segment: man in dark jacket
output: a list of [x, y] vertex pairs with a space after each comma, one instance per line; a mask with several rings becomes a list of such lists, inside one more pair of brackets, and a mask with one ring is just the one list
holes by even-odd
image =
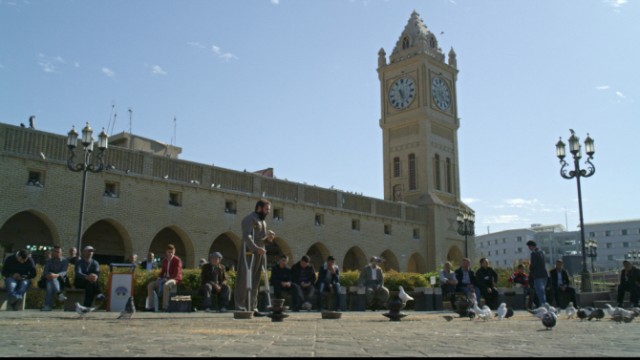
[[283, 254], [280, 257], [277, 264], [272, 267], [270, 281], [271, 286], [273, 286], [274, 290], [274, 295], [276, 299], [282, 299], [282, 292], [285, 291], [289, 292], [291, 295], [292, 283], [292, 279], [291, 268], [287, 265], [288, 261], [288, 256]]
[[322, 311], [322, 303], [323, 293], [326, 291], [334, 294], [335, 303], [334, 306], [334, 310], [338, 312], [340, 301], [340, 296], [339, 269], [337, 265], [335, 265], [335, 258], [332, 256], [328, 256], [327, 261], [320, 268], [317, 282], [318, 292], [317, 298], [318, 302], [318, 311]]
[[309, 256], [303, 255], [301, 260], [292, 266], [292, 280], [294, 289], [293, 300], [293, 311], [299, 311], [301, 306], [305, 310], [312, 310], [311, 300], [315, 292], [316, 273], [312, 263], [311, 265]]
[[464, 258], [462, 261], [461, 267], [455, 271], [457, 281], [456, 290], [458, 292], [463, 292], [467, 298], [475, 297], [475, 301], [479, 302], [481, 296], [480, 291], [477, 285], [476, 277], [473, 271], [470, 267], [470, 261], [468, 258]]
[[95, 250], [92, 246], [86, 246], [83, 250], [82, 257], [76, 261], [75, 268], [75, 274], [74, 287], [77, 288], [85, 289], [85, 296], [83, 304], [86, 307], [91, 307], [96, 295], [98, 300], [104, 300], [105, 296], [102, 294], [98, 280], [100, 273], [99, 265], [98, 261], [92, 258]]
[[618, 287], [618, 292], [617, 299], [618, 307], [622, 307], [623, 305], [624, 296], [626, 291], [630, 291], [630, 299], [632, 306], [637, 307], [639, 306], [640, 290], [640, 270], [630, 263], [629, 261], [625, 260], [623, 263], [624, 268], [621, 272], [620, 279], [620, 283]]
[[568, 304], [560, 300], [567, 296], [574, 306], [578, 305], [576, 301], [576, 292], [574, 288], [569, 285], [571, 285], [568, 273], [563, 267], [563, 260], [557, 259], [555, 268], [550, 271], [550, 286], [557, 307], [565, 308]]
[[225, 266], [219, 262], [224, 258], [220, 252], [214, 252], [209, 255], [210, 261], [202, 267], [201, 272], [202, 291], [205, 297], [204, 302], [205, 311], [211, 311], [212, 303], [212, 295], [217, 296], [217, 302], [220, 312], [226, 312], [229, 305], [230, 297], [230, 290], [226, 282], [226, 277]]
[[481, 295], [485, 300], [486, 305], [491, 309], [494, 310], [498, 309], [499, 296], [497, 288], [498, 275], [489, 265], [487, 258], [482, 258], [480, 261], [480, 269], [477, 270], [475, 274], [477, 284], [480, 289]]
[[5, 277], [5, 288], [8, 294], [8, 303], [14, 310], [20, 300], [21, 302], [25, 293], [28, 289], [31, 283], [31, 281], [36, 275], [36, 271], [35, 264], [28, 251], [24, 250], [19, 250], [13, 255], [8, 256], [4, 262], [2, 270], [2, 276]]
[[542, 306], [546, 301], [545, 288], [547, 283], [548, 275], [545, 265], [545, 255], [543, 251], [539, 249], [534, 241], [530, 240], [526, 244], [531, 252], [529, 274], [529, 282], [532, 283], [537, 297], [537, 307]]

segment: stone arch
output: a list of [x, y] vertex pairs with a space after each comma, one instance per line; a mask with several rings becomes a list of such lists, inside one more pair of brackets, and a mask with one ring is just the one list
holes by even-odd
[[306, 253], [310, 258], [310, 262], [314, 267], [317, 272], [330, 254], [328, 248], [323, 244], [319, 242], [314, 243], [316, 244], [311, 245], [308, 249]]
[[275, 237], [272, 243], [267, 243], [265, 247], [267, 251], [267, 267], [271, 267], [272, 265], [276, 264], [278, 260], [281, 255], [288, 255], [289, 259], [288, 263], [290, 264], [294, 261], [292, 251], [290, 247], [285, 240], [281, 239], [283, 238]]
[[87, 227], [82, 236], [81, 248], [91, 244], [95, 249], [94, 257], [100, 264], [118, 263], [122, 263], [132, 251], [132, 244], [131, 239], [127, 231], [120, 223], [113, 219], [102, 219]]
[[387, 249], [380, 256], [381, 258], [385, 260], [381, 265], [381, 266], [385, 272], [392, 270], [394, 270], [400, 272], [398, 259], [392, 251]]
[[448, 262], [449, 261], [455, 264], [459, 265], [462, 263], [462, 259], [464, 258], [462, 251], [455, 245], [450, 247], [446, 257]]
[[347, 251], [344, 258], [342, 267], [344, 271], [355, 270], [359, 270], [363, 268], [368, 262], [368, 260], [365, 254], [360, 247], [354, 246]]
[[[27, 245], [36, 246], [46, 246], [61, 245], [59, 235], [54, 223], [42, 212], [35, 210], [26, 210], [17, 213], [10, 217], [0, 228], [0, 260], [5, 258], [6, 254], [14, 252], [20, 249], [26, 249]], [[42, 263], [44, 250], [34, 250], [32, 255], [36, 263]]]
[[154, 252], [157, 257], [164, 258], [165, 251], [168, 244], [173, 244], [176, 249], [176, 255], [182, 260], [183, 268], [192, 268], [195, 266], [194, 251], [193, 245], [187, 234], [182, 229], [175, 225], [171, 225], [160, 230], [153, 239], [150, 246], [149, 251]]
[[215, 251], [220, 252], [223, 256], [221, 263], [229, 270], [233, 270], [237, 269], [237, 261], [239, 254], [241, 244], [241, 240], [238, 236], [231, 232], [226, 232], [219, 235], [212, 243], [209, 249], [208, 254], [204, 257], [209, 260], [207, 255]]
[[408, 260], [407, 271], [408, 272], [418, 273], [423, 274], [427, 272], [427, 268], [426, 263], [423, 257], [418, 253], [413, 253]]

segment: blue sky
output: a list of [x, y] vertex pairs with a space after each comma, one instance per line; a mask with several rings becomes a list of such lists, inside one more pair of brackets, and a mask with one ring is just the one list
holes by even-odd
[[595, 141], [595, 175], [582, 181], [585, 223], [639, 218], [637, 182], [640, 177], [635, 148], [640, 130], [640, 49], [636, 44], [640, 29], [640, 3], [633, 0], [538, 0], [534, 1], [482, 0], [308, 0], [128, 1], [0, 0], [0, 122], [19, 125], [35, 114], [37, 129], [62, 134], [89, 121], [97, 133], [104, 126], [109, 134], [126, 131], [183, 147], [182, 159], [234, 169], [253, 171], [273, 166], [277, 178], [360, 193], [377, 198], [383, 198], [380, 86], [377, 74], [377, 53], [381, 47], [390, 54], [413, 10], [418, 11], [446, 54], [452, 46], [458, 55], [459, 154], [462, 197], [476, 212], [478, 234], [528, 226], [533, 223], [566, 225], [573, 231], [579, 223], [576, 181], [561, 179], [554, 146], [560, 135], [566, 143], [571, 127], [583, 141], [588, 132]]

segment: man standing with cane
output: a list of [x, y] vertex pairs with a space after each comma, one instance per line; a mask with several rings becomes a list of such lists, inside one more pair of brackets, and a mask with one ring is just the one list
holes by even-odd
[[[238, 269], [235, 284], [234, 294], [235, 308], [240, 311], [249, 311], [257, 309], [258, 297], [258, 292], [261, 279], [262, 271], [266, 264], [266, 253], [265, 242], [272, 242], [276, 234], [272, 231], [267, 231], [266, 218], [270, 212], [271, 205], [268, 200], [262, 199], [256, 202], [254, 211], [245, 217], [242, 221], [242, 231], [243, 249], [239, 255], [237, 269]], [[247, 300], [250, 300], [249, 304], [253, 309], [248, 308]], [[250, 273], [250, 283], [247, 281]], [[250, 288], [252, 294], [247, 294]]]

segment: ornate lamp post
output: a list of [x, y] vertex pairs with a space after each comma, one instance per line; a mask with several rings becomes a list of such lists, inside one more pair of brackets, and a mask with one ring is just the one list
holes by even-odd
[[475, 217], [473, 213], [459, 212], [457, 216], [458, 228], [458, 234], [465, 236], [465, 257], [468, 257], [468, 241], [467, 236], [474, 236], [474, 227]]
[[598, 246], [597, 241], [593, 240], [594, 239], [589, 239], [586, 244], [586, 247], [588, 251], [587, 256], [591, 258], [591, 261], [592, 273], [595, 273], [594, 263], [594, 259], [597, 258], [597, 248]]
[[591, 162], [595, 152], [594, 141], [588, 134], [584, 142], [585, 146], [585, 151], [588, 156], [586, 161], [587, 169], [580, 169], [581, 149], [581, 145], [578, 138], [572, 129], [570, 129], [571, 135], [569, 139], [569, 149], [574, 161], [574, 170], [568, 171], [568, 173], [566, 168], [570, 165], [563, 159], [566, 155], [565, 150], [565, 143], [560, 139], [556, 144], [556, 154], [562, 164], [560, 172], [561, 176], [566, 179], [571, 179], [575, 178], [577, 182], [581, 242], [582, 259], [583, 267], [581, 277], [581, 292], [591, 292], [591, 277], [586, 264], [585, 237], [582, 204], [581, 188], [580, 177], [591, 177], [595, 172], [595, 167]]
[[98, 135], [98, 147], [99, 151], [97, 155], [97, 163], [90, 163], [91, 157], [91, 153], [93, 152], [94, 140], [92, 135], [93, 131], [88, 122], [82, 131], [81, 143], [83, 147], [83, 161], [76, 164], [74, 161], [75, 155], [75, 151], [78, 141], [78, 134], [73, 126], [68, 134], [67, 145], [69, 149], [70, 153], [67, 163], [69, 170], [76, 172], [83, 172], [83, 177], [78, 230], [77, 241], [77, 248], [80, 255], [82, 250], [81, 244], [84, 209], [87, 175], [89, 171], [95, 173], [101, 172], [104, 168], [103, 156], [108, 144], [108, 137], [104, 130]]

